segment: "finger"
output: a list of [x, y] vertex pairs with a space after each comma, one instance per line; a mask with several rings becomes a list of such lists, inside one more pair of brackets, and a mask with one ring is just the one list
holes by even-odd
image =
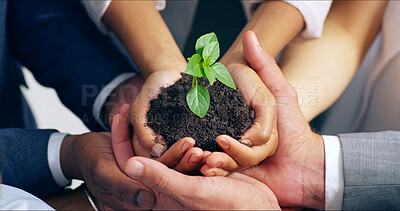
[[270, 89], [276, 87], [284, 87], [287, 83], [274, 58], [263, 50], [263, 48], [261, 47], [255, 34], [253, 31], [249, 31], [244, 34], [243, 39], [243, 53], [246, 60], [249, 64], [258, 74], [263, 76], [265, 85]]
[[194, 139], [189, 137], [185, 137], [172, 145], [160, 158], [156, 159], [157, 160], [161, 162], [170, 168], [172, 168], [180, 161], [187, 151], [193, 147], [195, 143]]
[[198, 184], [198, 180], [194, 177], [190, 177], [174, 170], [169, 168], [161, 163], [152, 159], [141, 157], [135, 157], [128, 160], [125, 170], [128, 176], [142, 183], [153, 190], [164, 193], [173, 197], [178, 198], [192, 196]]
[[131, 142], [130, 137], [129, 125], [124, 116], [120, 114], [116, 114], [113, 120], [111, 137], [112, 135], [112, 146], [115, 158], [117, 162], [119, 167], [122, 169], [125, 167], [126, 161], [130, 158], [134, 156]]
[[140, 92], [136, 98], [131, 108], [129, 118], [134, 128], [135, 132], [138, 137], [139, 143], [148, 151], [155, 157], [160, 157], [166, 150], [167, 146], [162, 136], [157, 135], [151, 127], [147, 126], [148, 119], [147, 115], [150, 105], [150, 100], [156, 98], [161, 89], [162, 86], [166, 87], [176, 82], [181, 78], [181, 74], [174, 74], [169, 71], [160, 71], [156, 73], [158, 74], [153, 74], [148, 77]]
[[[254, 166], [258, 164], [266, 158], [274, 153], [277, 147], [278, 143], [278, 139], [276, 131], [274, 130], [269, 141], [265, 144], [257, 146], [249, 147], [226, 135], [217, 136], [216, 140], [223, 150], [229, 155], [243, 167], [247, 167]], [[223, 160], [219, 161], [223, 162]]]
[[[251, 127], [244, 134], [239, 141], [245, 144], [250, 146], [257, 145], [262, 145], [266, 143], [271, 137], [273, 127], [276, 120], [277, 112], [277, 108], [275, 105], [275, 100], [271, 94], [271, 100], [274, 102], [265, 103], [267, 104], [262, 103], [258, 104], [259, 103], [253, 103], [252, 107], [255, 111], [256, 115], [254, 122]], [[258, 93], [255, 95], [264, 95], [266, 94]], [[263, 98], [263, 96], [259, 96], [258, 99]], [[262, 92], [264, 91], [258, 90], [256, 92]], [[255, 100], [258, 101], [260, 100]]]
[[134, 154], [137, 156], [140, 156], [150, 158], [151, 156], [150, 152], [144, 149], [142, 145], [141, 146], [138, 140], [138, 138], [135, 134], [132, 138], [132, 142], [134, 150]]
[[276, 102], [274, 97], [257, 74], [253, 70], [246, 66], [241, 68], [241, 66], [237, 67], [231, 67], [231, 74], [234, 80], [238, 85], [240, 92], [242, 93], [246, 103], [247, 103], [250, 108], [254, 109], [256, 116], [253, 124], [251, 128], [246, 131], [242, 138], [253, 145], [260, 145], [265, 143], [269, 140], [270, 136], [276, 117], [277, 111]]
[[188, 150], [180, 161], [174, 168], [177, 171], [185, 174], [194, 171], [201, 162], [203, 157], [203, 152], [200, 148], [196, 147], [195, 147]]
[[209, 155], [212, 154], [210, 151], [204, 151], [203, 154], [202, 162], [201, 165], [202, 165], [206, 164], [206, 160]]
[[294, 89], [286, 80], [280, 69], [276, 63], [275, 59], [264, 51], [258, 42], [256, 35], [253, 31], [249, 31], [244, 34], [243, 40], [243, 51], [245, 58], [250, 65], [257, 73], [261, 79], [278, 101], [278, 97], [286, 96], [291, 102], [292, 103], [297, 103], [297, 95]]
[[129, 114], [129, 113], [131, 106], [127, 104], [125, 104], [121, 106], [120, 110], [120, 114], [127, 118], [128, 118]]
[[167, 147], [164, 140], [161, 136], [156, 134], [151, 127], [147, 126], [147, 114], [146, 116], [148, 106], [142, 106], [140, 99], [143, 98], [139, 94], [136, 103], [131, 107], [130, 114], [130, 120], [133, 126], [135, 133], [138, 137], [139, 144], [147, 151], [149, 151], [154, 157], [159, 157], [163, 154]]
[[221, 168], [227, 170], [232, 171], [236, 170], [240, 168], [239, 164], [230, 156], [228, 154], [221, 152], [215, 152], [213, 153], [207, 157], [206, 162], [210, 167], [219, 168]]
[[[126, 175], [118, 168], [116, 163], [112, 161], [104, 160], [104, 162], [98, 163], [95, 167], [93, 171], [95, 175], [93, 180], [94, 186], [104, 191], [109, 193], [117, 199], [132, 206], [140, 207], [148, 209], [153, 207], [155, 203], [155, 197], [153, 193], [145, 186], [139, 182], [133, 180]], [[146, 197], [146, 201], [137, 201], [140, 200], [139, 196]]]
[[215, 168], [210, 166], [206, 164], [200, 170], [203, 175], [208, 177], [217, 176], [227, 176], [231, 173], [229, 171], [219, 168]]

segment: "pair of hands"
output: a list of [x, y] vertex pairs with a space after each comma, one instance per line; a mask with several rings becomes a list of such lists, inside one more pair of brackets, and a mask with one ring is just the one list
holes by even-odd
[[[239, 90], [243, 95], [246, 102], [250, 108], [254, 109], [256, 114], [255, 121], [251, 128], [244, 133], [239, 142], [228, 136], [223, 135], [216, 138], [217, 142], [226, 153], [216, 152], [204, 152], [200, 149], [196, 148], [203, 158], [211, 154], [210, 158], [207, 162], [216, 165], [224, 170], [224, 176], [233, 171], [246, 168], [257, 165], [267, 157], [273, 154], [276, 149], [278, 142], [276, 123], [276, 104], [275, 99], [251, 67], [239, 62], [232, 63], [226, 62], [226, 65]], [[149, 110], [150, 100], [156, 98], [159, 93], [161, 88], [169, 86], [173, 84], [181, 78], [181, 71], [167, 69], [154, 72], [148, 76], [141, 90], [131, 108], [129, 119], [134, 129], [134, 135], [132, 139], [135, 154], [140, 156], [161, 158], [164, 154], [175, 154], [170, 152], [173, 148], [166, 151], [167, 147], [163, 137], [155, 133], [151, 128], [147, 126], [147, 111]], [[216, 172], [212, 169], [206, 167], [201, 170], [206, 176], [219, 175], [223, 172]], [[170, 167], [172, 166], [168, 163], [163, 163]], [[223, 161], [215, 163], [217, 159]], [[246, 144], [252, 146], [247, 148]]]
[[[154, 160], [141, 157], [133, 157], [130, 139], [127, 130], [128, 124], [125, 117], [128, 112], [126, 108], [121, 109], [121, 114], [114, 119], [112, 140], [108, 133], [90, 133], [75, 139], [73, 146], [75, 155], [79, 161], [77, 165], [80, 172], [80, 177], [86, 181], [89, 190], [95, 197], [107, 206], [118, 209], [149, 208], [186, 208], [209, 209], [213, 208], [224, 209], [254, 209], [258, 208], [269, 209], [279, 209], [278, 205], [285, 206], [324, 208], [324, 152], [323, 143], [320, 136], [312, 133], [298, 106], [296, 92], [286, 81], [272, 57], [266, 54], [258, 44], [253, 33], [249, 32], [244, 37], [244, 51], [247, 61], [256, 71], [276, 99], [278, 107], [278, 116], [279, 146], [274, 155], [257, 166], [231, 174], [227, 177], [195, 177], [182, 174]], [[175, 167], [179, 169], [187, 158], [183, 158]], [[216, 169], [221, 169], [212, 165], [207, 162], [210, 167]]]
[[[244, 35], [244, 54], [247, 61], [256, 71], [276, 99], [278, 108], [278, 116], [279, 146], [273, 156], [263, 161], [260, 165], [238, 172], [233, 173], [226, 177], [198, 177], [188, 176], [168, 168], [164, 165], [151, 159], [140, 157], [134, 157], [130, 149], [131, 145], [129, 134], [124, 132], [128, 126], [126, 119], [127, 111], [123, 111], [118, 117], [114, 119], [112, 140], [114, 152], [119, 165], [126, 174], [132, 178], [143, 183], [153, 191], [155, 198], [147, 198], [153, 204], [152, 208], [183, 208], [206, 209], [279, 209], [279, 205], [287, 207], [306, 207], [324, 209], [324, 175], [325, 165], [323, 140], [320, 136], [312, 132], [299, 107], [296, 91], [285, 79], [274, 59], [265, 52], [258, 43], [254, 33], [249, 32]], [[213, 166], [208, 161], [211, 157], [218, 158], [224, 157], [229, 159], [229, 156], [215, 156], [206, 154], [206, 165], [220, 172], [225, 171], [220, 167]], [[238, 143], [234, 139], [232, 143]]]

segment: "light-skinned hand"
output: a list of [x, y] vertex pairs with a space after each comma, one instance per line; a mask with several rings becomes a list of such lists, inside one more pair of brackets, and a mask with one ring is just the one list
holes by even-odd
[[281, 206], [292, 207], [304, 207], [320, 209], [324, 209], [325, 191], [324, 177], [325, 171], [324, 146], [322, 137], [312, 132], [308, 123], [304, 117], [298, 104], [297, 92], [285, 79], [281, 71], [273, 58], [264, 51], [258, 44], [257, 39], [253, 32], [247, 32], [244, 36], [244, 53], [247, 61], [256, 71], [275, 97], [278, 105], [278, 121], [279, 145], [274, 155], [270, 157], [257, 166], [241, 172], [252, 177], [253, 177], [269, 186], [276, 195]]

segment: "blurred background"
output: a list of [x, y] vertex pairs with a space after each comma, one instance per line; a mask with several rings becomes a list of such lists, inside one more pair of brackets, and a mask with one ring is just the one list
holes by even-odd
[[73, 134], [79, 134], [89, 132], [89, 129], [84, 125], [82, 121], [63, 105], [59, 99], [54, 89], [45, 87], [39, 84], [35, 79], [30, 71], [23, 67], [23, 72], [25, 79], [27, 83], [28, 89], [23, 86], [20, 87], [31, 108], [37, 124], [38, 128], [43, 129], [57, 129], [58, 131]]
[[[35, 79], [31, 72], [25, 68], [23, 68], [23, 72], [28, 88], [20, 86], [21, 90], [28, 102], [35, 118], [38, 128], [43, 129], [55, 129], [61, 132], [72, 134], [79, 134], [89, 132], [89, 130], [78, 117], [69, 110], [62, 104], [57, 95], [54, 89], [45, 87], [39, 84]], [[83, 182], [78, 180], [73, 180], [72, 183], [71, 188], [74, 189], [80, 185]]]

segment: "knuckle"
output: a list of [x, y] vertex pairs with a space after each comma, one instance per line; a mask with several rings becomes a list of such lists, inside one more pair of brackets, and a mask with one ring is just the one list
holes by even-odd
[[122, 200], [127, 197], [129, 192], [127, 184], [123, 183], [124, 182], [119, 182], [115, 187], [115, 189], [114, 196], [119, 199]]
[[153, 181], [153, 187], [157, 189], [162, 192], [168, 187], [168, 180], [166, 175], [161, 175], [161, 176], [157, 178], [157, 179]]
[[266, 130], [263, 131], [259, 133], [260, 141], [260, 142], [265, 143], [266, 143], [270, 140], [271, 136], [271, 134]]
[[248, 164], [248, 166], [255, 166], [259, 164], [259, 161], [256, 159], [254, 158], [250, 160]]
[[275, 59], [272, 55], [268, 54], [266, 54], [265, 57], [266, 61], [270, 64], [275, 64], [276, 65], [277, 64]]

